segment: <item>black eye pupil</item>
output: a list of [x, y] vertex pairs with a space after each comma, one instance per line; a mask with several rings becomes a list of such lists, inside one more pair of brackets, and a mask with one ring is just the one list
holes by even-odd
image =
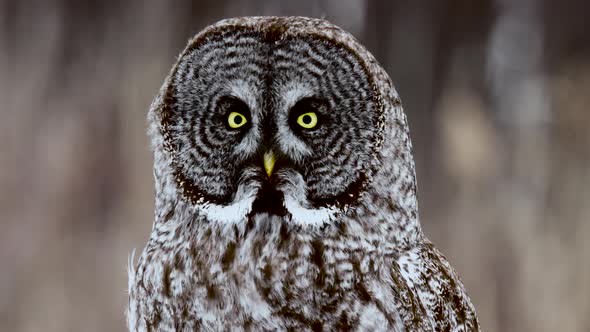
[[306, 124], [310, 124], [312, 121], [312, 119], [310, 115], [304, 115], [302, 119], [302, 122]]
[[235, 124], [240, 124], [242, 121], [242, 117], [240, 116], [236, 116], [234, 119]]

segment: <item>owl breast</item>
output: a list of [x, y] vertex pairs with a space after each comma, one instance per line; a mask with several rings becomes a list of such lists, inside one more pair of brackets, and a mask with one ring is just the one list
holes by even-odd
[[206, 330], [216, 330], [221, 326], [235, 331], [248, 326], [254, 330], [269, 329], [311, 328], [315, 330], [395, 330], [396, 326], [403, 326], [394, 304], [396, 295], [392, 287], [383, 287], [383, 280], [391, 280], [391, 267], [395, 260], [394, 256], [378, 256], [360, 251], [352, 254], [327, 238], [320, 239], [313, 234], [292, 230], [284, 218], [266, 214], [253, 216], [250, 229], [235, 228], [220, 232], [206, 227], [199, 229], [202, 237], [196, 239], [183, 230], [168, 230], [162, 231], [193, 237], [188, 241], [180, 241], [172, 256], [162, 255], [156, 251], [139, 262], [138, 270], [143, 272], [140, 277], [144, 286], [137, 289], [135, 296], [152, 300], [142, 303], [140, 310], [154, 311], [153, 320], [146, 323], [155, 326], [170, 321], [185, 327], [191, 321]]

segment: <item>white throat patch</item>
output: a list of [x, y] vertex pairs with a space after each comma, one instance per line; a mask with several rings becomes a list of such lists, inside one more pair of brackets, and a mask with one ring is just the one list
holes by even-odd
[[[302, 179], [299, 181], [291, 179], [284, 185], [277, 189], [284, 194], [284, 205], [287, 211], [291, 216], [291, 221], [300, 226], [321, 226], [334, 220], [339, 211], [337, 209], [324, 207], [318, 208], [312, 208], [306, 198], [306, 191]], [[256, 199], [257, 194], [260, 189], [260, 184], [255, 184], [250, 183], [249, 185], [241, 185], [238, 190], [232, 203], [225, 205], [210, 203], [204, 203], [194, 207], [210, 221], [222, 224], [238, 224], [246, 222]]]

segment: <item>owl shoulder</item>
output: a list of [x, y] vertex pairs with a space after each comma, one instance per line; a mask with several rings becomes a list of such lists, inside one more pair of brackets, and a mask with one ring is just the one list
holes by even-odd
[[467, 295], [465, 288], [457, 274], [451, 266], [445, 256], [428, 240], [400, 254], [391, 270], [395, 279], [399, 279], [403, 286], [411, 296], [406, 296], [406, 300], [409, 304], [411, 309], [412, 320], [420, 320], [431, 326], [434, 331], [480, 331], [479, 323], [476, 316], [474, 307]]

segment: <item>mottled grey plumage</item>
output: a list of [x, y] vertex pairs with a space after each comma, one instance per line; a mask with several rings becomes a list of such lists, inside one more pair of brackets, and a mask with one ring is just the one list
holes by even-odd
[[[415, 172], [406, 118], [390, 79], [376, 61], [351, 35], [323, 20], [297, 17], [254, 17], [224, 20], [205, 29], [191, 40], [168, 76], [148, 115], [155, 161], [156, 209], [152, 233], [135, 269], [130, 263], [128, 322], [130, 330], [190, 331], [195, 330], [306, 330], [479, 331], [476, 314], [460, 280], [444, 257], [422, 234], [417, 211]], [[312, 129], [302, 128], [295, 119], [309, 110], [318, 116], [318, 125]], [[236, 129], [228, 127], [228, 113], [236, 111], [245, 115], [246, 124]], [[265, 173], [264, 157], [270, 151], [277, 157], [272, 172]]]

